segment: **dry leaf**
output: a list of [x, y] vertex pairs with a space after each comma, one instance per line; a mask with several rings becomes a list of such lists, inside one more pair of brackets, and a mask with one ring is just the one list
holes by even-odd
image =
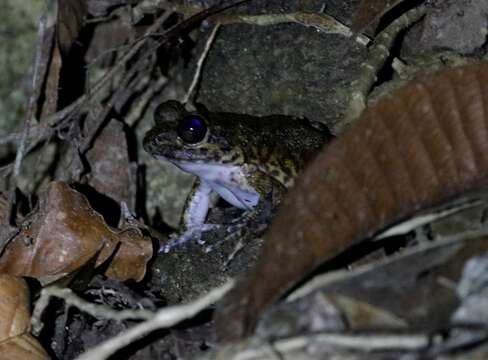
[[123, 201], [129, 204], [133, 203], [130, 198], [130, 182], [129, 171], [130, 167], [127, 138], [122, 123], [112, 119], [103, 129], [97, 137], [92, 147], [87, 153], [87, 159], [90, 165], [91, 172], [88, 176], [88, 183], [100, 193], [108, 196], [115, 200], [119, 203]]
[[56, 41], [54, 41], [51, 51], [45, 83], [43, 89], [45, 100], [42, 105], [41, 118], [52, 114], [57, 111], [59, 103], [59, 94], [61, 83], [61, 70], [64, 64], [62, 59], [67, 57], [72, 46], [78, 38], [80, 31], [84, 24], [84, 20], [86, 13], [86, 9], [85, 0], [64, 0], [58, 2], [56, 32]]
[[142, 236], [138, 229], [133, 228], [118, 234], [118, 240], [122, 243], [106, 272], [106, 276], [121, 280], [134, 279], [139, 282], [144, 277], [147, 263], [152, 256], [152, 242], [147, 238]]
[[24, 280], [16, 277], [5, 274], [0, 274], [0, 304], [0, 314], [2, 321], [0, 321], [0, 341], [28, 332], [30, 329], [29, 290]]
[[48, 116], [52, 114], [57, 110], [60, 75], [62, 64], [61, 55], [58, 46], [57, 41], [55, 41], [56, 31], [57, 6], [50, 4], [47, 9], [41, 21], [44, 25], [39, 28], [45, 27], [44, 32], [39, 32], [38, 44], [38, 48], [43, 49], [36, 54], [36, 60], [35, 64], [36, 68], [35, 73], [40, 75], [33, 90], [36, 92], [37, 105], [35, 111], [35, 115], [40, 118]]
[[7, 340], [0, 343], [0, 353], [4, 356], [3, 359], [14, 360], [46, 360], [51, 359], [36, 339], [32, 335], [28, 334], [24, 334]]
[[395, 6], [399, 4], [405, 0], [363, 0], [355, 13], [351, 29], [354, 33], [362, 32], [365, 28], [369, 26], [374, 22], [378, 20], [387, 12]]
[[0, 278], [0, 355], [2, 359], [17, 360], [33, 359], [34, 360], [49, 359], [47, 354], [35, 338], [29, 334], [30, 328], [30, 299], [28, 287], [23, 279], [1, 273]]
[[399, 329], [407, 327], [407, 323], [399, 317], [385, 309], [383, 309], [347, 296], [336, 295], [332, 295], [327, 297], [330, 302], [334, 304], [340, 309], [348, 324], [352, 330], [378, 329]]
[[98, 252], [97, 266], [110, 258], [111, 263], [107, 271], [107, 275], [123, 280], [132, 279], [139, 281], [144, 277], [147, 263], [152, 255], [152, 244], [149, 238], [145, 237], [135, 228], [117, 232], [108, 227], [101, 215], [95, 212], [90, 206], [85, 197], [62, 182], [51, 182], [40, 201], [40, 209], [28, 223], [24, 222], [22, 232], [8, 244], [4, 253], [0, 259], [0, 272], [21, 276], [28, 276], [38, 278], [42, 283], [44, 279], [54, 279], [57, 275], [64, 276], [79, 269]]
[[84, 19], [86, 15], [86, 7], [85, 0], [64, 0], [58, 2], [57, 36], [59, 47], [63, 55], [67, 55], [76, 39], [77, 39], [81, 29], [84, 24]]
[[46, 76], [46, 81], [44, 85], [44, 95], [45, 99], [42, 105], [41, 118], [46, 117], [56, 112], [58, 105], [58, 95], [59, 89], [60, 75], [62, 64], [62, 60], [61, 55], [59, 49], [56, 44], [52, 49], [51, 55]]

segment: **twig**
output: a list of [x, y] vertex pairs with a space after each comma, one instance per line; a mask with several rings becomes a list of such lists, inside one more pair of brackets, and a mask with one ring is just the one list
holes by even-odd
[[336, 283], [359, 276], [373, 270], [387, 265], [408, 257], [418, 257], [418, 255], [432, 249], [451, 246], [457, 243], [488, 236], [488, 229], [484, 229], [473, 231], [468, 231], [439, 239], [432, 243], [423, 243], [411, 248], [406, 249], [399, 254], [370, 264], [361, 265], [352, 270], [342, 270], [332, 271], [324, 274], [318, 275], [294, 291], [287, 297], [286, 301], [294, 301], [307, 295], [319, 289], [322, 289], [331, 284]]
[[155, 13], [162, 10], [169, 10], [169, 5], [168, 0], [142, 0], [132, 9], [131, 14], [131, 23], [136, 24], [140, 22], [145, 15]]
[[[22, 162], [28, 139], [29, 132], [36, 108], [36, 104], [40, 90], [40, 84], [42, 80], [41, 76], [45, 75], [39, 70], [42, 63], [44, 46], [48, 28], [47, 24], [48, 20], [48, 15], [49, 9], [46, 10], [39, 19], [39, 24], [38, 28], [36, 50], [33, 69], [33, 75], [31, 87], [31, 94], [28, 105], [27, 114], [23, 131], [20, 140], [20, 144], [17, 150], [14, 166], [13, 175], [14, 179], [17, 178], [20, 172]], [[15, 186], [16, 180], [13, 181], [13, 186]]]
[[373, 241], [395, 236], [406, 234], [415, 229], [438, 220], [452, 215], [462, 211], [482, 205], [484, 202], [479, 199], [468, 199], [463, 202], [452, 204], [438, 208], [419, 212], [410, 218], [386, 229], [377, 235], [372, 239]]
[[[42, 123], [35, 127], [35, 146], [49, 136], [53, 128], [59, 128], [65, 125], [65, 121], [70, 118], [72, 114], [79, 110], [84, 105], [97, 95], [99, 91], [121, 71], [125, 70], [125, 66], [138, 52], [148, 41], [149, 37], [142, 37], [135, 42], [127, 53], [108, 71], [97, 82], [87, 93], [81, 96], [68, 106], [45, 119]], [[155, 33], [159, 29], [171, 14], [168, 12], [159, 17], [153, 25], [146, 31], [146, 36]], [[14, 133], [0, 140], [0, 144], [14, 142], [21, 139], [21, 134]], [[178, 23], [161, 35], [166, 41], [174, 32], [176, 27], [182, 23]], [[148, 51], [149, 55], [153, 56], [153, 51]], [[51, 131], [47, 131], [49, 128]], [[153, 49], [154, 51], [157, 46]]]
[[233, 286], [233, 282], [231, 280], [222, 286], [211, 291], [206, 295], [188, 304], [173, 306], [163, 309], [154, 314], [152, 318], [125, 331], [113, 338], [108, 340], [89, 350], [77, 358], [77, 360], [101, 360], [106, 359], [118, 350], [149, 333], [157, 329], [168, 328], [184, 320], [191, 318], [210, 305], [222, 298]]
[[112, 53], [116, 53], [130, 48], [132, 44], [124, 44], [122, 45], [116, 46], [105, 50], [101, 52], [88, 63], [85, 65], [85, 69], [91, 69], [89, 68], [96, 66], [94, 65], [99, 65], [97, 63], [102, 60], [108, 55]]
[[150, 103], [156, 95], [160, 93], [163, 88], [167, 83], [168, 79], [160, 75], [157, 80], [152, 82], [142, 95], [139, 97], [137, 105], [132, 108], [126, 118], [126, 123], [131, 127], [136, 126], [139, 121], [142, 117]]
[[214, 27], [206, 42], [202, 53], [197, 62], [196, 69], [192, 82], [188, 90], [182, 100], [182, 103], [185, 104], [188, 102], [198, 83], [201, 73], [202, 68], [209, 51], [214, 41], [216, 35], [220, 27], [218, 22]]
[[368, 60], [362, 64], [362, 73], [357, 80], [353, 81], [351, 85], [352, 90], [349, 105], [344, 117], [344, 121], [340, 127], [345, 127], [360, 115], [366, 105], [366, 98], [370, 91], [376, 79], [377, 74], [384, 64], [387, 58], [390, 54], [390, 50], [396, 37], [400, 31], [410, 26], [421, 18], [426, 12], [425, 6], [420, 6], [410, 10], [395, 20], [376, 37], [370, 50]]
[[[149, 38], [148, 36], [154, 33], [163, 26], [164, 23], [173, 13], [168, 11], [161, 15], [151, 27], [146, 31], [144, 36], [137, 40], [135, 42], [129, 51], [123, 55], [121, 59], [96, 83], [89, 91], [90, 94], [96, 93], [102, 89], [120, 70], [125, 70], [125, 66], [138, 52], [147, 42]], [[173, 30], [178, 24], [173, 27], [167, 30], [165, 34], [172, 34], [174, 30]], [[148, 55], [152, 56], [154, 54], [150, 53]]]
[[63, 299], [68, 306], [74, 306], [80, 310], [89, 314], [98, 319], [111, 319], [119, 322], [128, 319], [141, 319], [145, 320], [150, 319], [154, 316], [153, 312], [145, 310], [123, 310], [117, 311], [112, 309], [107, 306], [87, 302], [79, 297], [69, 288], [61, 288], [53, 286], [42, 289], [40, 297], [36, 303], [31, 320], [33, 334], [39, 335], [43, 327], [41, 319], [42, 314], [48, 305], [52, 297]]
[[[273, 342], [274, 355], [279, 354], [284, 358], [294, 358], [294, 354], [306, 352], [311, 346], [325, 347], [323, 346], [338, 348], [343, 351], [358, 351], [365, 352], [402, 350], [407, 351], [420, 351], [425, 349], [431, 344], [431, 336], [423, 333], [392, 333], [388, 334], [376, 332], [355, 334], [324, 332], [316, 334], [308, 334], [304, 336], [291, 337]], [[247, 360], [269, 359], [269, 344], [258, 344], [257, 346], [252, 342], [244, 348], [238, 348], [234, 345], [230, 345], [216, 353], [213, 358], [218, 359]]]
[[[153, 56], [155, 51], [164, 43], [169, 41], [181, 32], [206, 18], [231, 7], [235, 6], [250, 0], [239, 0], [229, 3], [225, 3], [212, 7], [197, 14], [171, 27], [162, 33], [157, 32], [172, 13], [168, 11], [159, 17], [153, 25], [146, 31], [144, 36], [134, 41], [129, 51], [118, 61], [116, 65], [101, 77], [88, 93], [81, 96], [71, 104], [63, 109], [48, 117], [40, 124], [34, 127], [35, 135], [28, 136], [28, 140], [36, 139], [30, 148], [37, 146], [40, 142], [44, 141], [52, 132], [53, 128], [57, 129], [66, 126], [66, 121], [71, 118], [74, 113], [81, 111], [82, 107], [90, 103], [90, 100], [97, 96], [99, 91], [120, 72], [125, 70], [125, 66], [139, 51], [145, 44], [157, 37], [157, 41], [153, 41], [152, 45], [144, 52], [149, 56]], [[0, 144], [10, 143], [19, 141], [22, 135], [21, 133], [14, 133], [0, 139]], [[142, 56], [135, 64], [145, 60], [147, 56]]]
[[[260, 26], [266, 26], [287, 23], [295, 23], [314, 28], [325, 33], [332, 34], [338, 34], [350, 38], [355, 34], [348, 27], [329, 15], [323, 13], [301, 12], [294, 12], [296, 13], [278, 14], [248, 15], [224, 14], [215, 18], [221, 24], [243, 23]], [[357, 34], [354, 40], [363, 45], [367, 45], [371, 41], [368, 37], [361, 34]]]
[[[31, 86], [31, 94], [29, 99], [25, 123], [20, 138], [14, 162], [12, 178], [10, 179], [9, 190], [10, 205], [9, 212], [9, 218], [12, 224], [15, 224], [16, 210], [16, 199], [17, 179], [20, 173], [24, 157], [28, 144], [29, 134], [35, 114], [42, 81], [43, 81], [47, 67], [44, 50], [47, 43], [52, 44], [54, 32], [52, 31], [49, 33], [48, 21], [50, 20], [49, 14], [51, 10], [49, 4], [40, 18], [38, 27], [36, 49], [33, 68], [33, 74]], [[7, 244], [1, 244], [4, 246]]]
[[[90, 130], [83, 143], [80, 147], [80, 153], [85, 154], [91, 147], [96, 137], [100, 132], [107, 116], [112, 110], [115, 105], [120, 99], [128, 89], [133, 89], [136, 84], [140, 82], [140, 79], [144, 77], [145, 74], [140, 72], [139, 66], [133, 66], [126, 74], [120, 84], [120, 85], [107, 103], [101, 108], [101, 112], [94, 111], [95, 113], [89, 115], [93, 123], [90, 124]], [[129, 96], [125, 96], [121, 103], [125, 103], [129, 98]], [[147, 69], [147, 65], [144, 61], [142, 67]]]
[[238, 253], [243, 249], [245, 245], [243, 240], [241, 237], [238, 242], [221, 267], [222, 271], [225, 271]]
[[[125, 65], [149, 40], [150, 42], [155, 35], [160, 37], [154, 44], [147, 49], [144, 56], [138, 59], [129, 73], [124, 76], [126, 80], [132, 77], [138, 68], [145, 68], [140, 64], [144, 64], [148, 57], [153, 56], [156, 49], [164, 42], [169, 40], [180, 31], [200, 21], [206, 17], [228, 8], [249, 0], [240, 0], [229, 4], [225, 4], [212, 7], [194, 16], [175, 25], [160, 35], [156, 32], [173, 12], [166, 11], [145, 33], [141, 38], [137, 39], [132, 47], [113, 68], [104, 75], [90, 91], [90, 96], [97, 92], [111, 79], [121, 70], [125, 69]], [[93, 130], [81, 148], [82, 153], [87, 151], [104, 120], [105, 116], [101, 116]], [[115, 102], [114, 97], [111, 98], [112, 104]], [[109, 110], [112, 106], [106, 106]]]

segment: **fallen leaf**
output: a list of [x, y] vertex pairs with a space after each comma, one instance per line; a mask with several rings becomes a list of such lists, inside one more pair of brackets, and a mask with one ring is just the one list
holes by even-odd
[[78, 38], [80, 31], [84, 24], [84, 19], [87, 13], [85, 0], [64, 0], [58, 2], [57, 36], [59, 47], [63, 55], [67, 55], [76, 39]]
[[61, 55], [59, 49], [57, 45], [53, 46], [49, 63], [46, 76], [46, 79], [43, 90], [45, 99], [42, 105], [41, 118], [46, 117], [56, 112], [58, 105], [58, 95], [59, 89], [60, 75], [62, 64], [62, 60]]
[[47, 189], [41, 198], [39, 209], [31, 218], [24, 221], [21, 232], [9, 243], [0, 259], [0, 272], [21, 276], [28, 276], [36, 278], [45, 284], [48, 279], [52, 280], [60, 276], [65, 276], [78, 270], [99, 252], [96, 265], [97, 267], [109, 259], [110, 263], [106, 274], [120, 280], [132, 279], [139, 281], [144, 277], [147, 263], [152, 256], [152, 244], [150, 239], [144, 236], [135, 228], [119, 231], [112, 230], [105, 222], [102, 216], [93, 210], [85, 197], [62, 182], [54, 181], [49, 184]]
[[89, 184], [100, 193], [108, 196], [119, 203], [123, 201], [128, 204], [132, 204], [130, 191], [131, 183], [129, 173], [130, 167], [127, 138], [122, 123], [112, 119], [102, 130], [95, 140], [93, 145], [87, 153], [87, 159], [91, 169], [90, 173], [87, 177]]
[[122, 280], [133, 279], [139, 282], [144, 277], [147, 263], [152, 256], [152, 243], [149, 238], [143, 236], [137, 228], [130, 228], [117, 234], [117, 241], [120, 241], [121, 245], [117, 250], [105, 274], [112, 278]]
[[399, 317], [385, 309], [366, 303], [350, 297], [338, 295], [332, 295], [327, 297], [330, 302], [334, 304], [340, 309], [350, 328], [354, 330], [380, 329], [399, 329], [407, 327], [407, 323]]
[[2, 359], [17, 360], [33, 360], [50, 359], [45, 351], [35, 338], [29, 334], [30, 328], [30, 300], [29, 291], [26, 283], [23, 279], [13, 276], [5, 274], [0, 274], [0, 353]]
[[356, 33], [361, 32], [367, 27], [378, 20], [387, 12], [395, 6], [399, 4], [405, 0], [363, 0], [355, 13], [351, 28], [352, 31]]
[[24, 334], [14, 338], [8, 339], [0, 343], [0, 352], [5, 359], [12, 360], [46, 360], [51, 359], [36, 339], [32, 335], [28, 334]]
[[[65, 0], [57, 2], [57, 8], [55, 32], [55, 39], [50, 46], [50, 53], [48, 67], [45, 82], [43, 86], [44, 98], [40, 112], [41, 118], [49, 116], [58, 110], [58, 107], [62, 106], [65, 101], [60, 90], [64, 87], [66, 92], [66, 85], [73, 85], [68, 81], [72, 81], [73, 75], [72, 71], [80, 72], [85, 70], [77, 68], [76, 62], [68, 61], [68, 56], [73, 45], [76, 41], [83, 26], [86, 14], [86, 7], [85, 0]], [[75, 69], [69, 69], [74, 63]]]
[[0, 297], [3, 301], [0, 301], [0, 315], [2, 319], [0, 322], [0, 341], [12, 337], [28, 332], [30, 330], [29, 293], [28, 287], [23, 279], [5, 274], [0, 274]]
[[95, 17], [102, 17], [107, 16], [111, 9], [118, 6], [127, 4], [127, 0], [87, 0], [87, 10], [89, 14]]
[[[31, 110], [36, 117], [43, 118], [52, 114], [57, 110], [60, 75], [62, 64], [61, 55], [58, 46], [57, 41], [55, 41], [56, 33], [56, 20], [58, 8], [55, 3], [51, 3], [47, 8], [45, 13], [40, 21], [37, 43], [37, 49], [34, 73], [38, 75], [33, 88], [35, 94], [37, 107]], [[40, 30], [44, 28], [44, 32]]]

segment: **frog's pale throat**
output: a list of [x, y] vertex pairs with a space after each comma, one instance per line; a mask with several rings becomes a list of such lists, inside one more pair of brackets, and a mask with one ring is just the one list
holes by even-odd
[[220, 165], [200, 163], [182, 162], [172, 162], [181, 169], [198, 177], [203, 181], [207, 183], [212, 190], [216, 192], [225, 200], [235, 207], [245, 210], [252, 210], [258, 204], [260, 197], [259, 193], [251, 186], [245, 188], [241, 185], [246, 182], [245, 177], [240, 167], [236, 166]]

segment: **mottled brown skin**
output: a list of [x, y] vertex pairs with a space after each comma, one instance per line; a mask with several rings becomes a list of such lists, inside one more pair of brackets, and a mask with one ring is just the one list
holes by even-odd
[[206, 140], [194, 145], [186, 144], [179, 139], [176, 130], [179, 119], [191, 113], [186, 111], [181, 104], [175, 101], [171, 101], [164, 104], [167, 109], [169, 103], [174, 109], [173, 119], [166, 114], [159, 115], [157, 109], [155, 114], [156, 124], [146, 135], [144, 139], [144, 147], [148, 153], [167, 157], [168, 159], [185, 160], [197, 163], [231, 165], [255, 165], [257, 169], [275, 179], [286, 187], [292, 186], [295, 177], [317, 153], [324, 143], [333, 137], [324, 126], [317, 128], [321, 124], [313, 124], [307, 121], [284, 116], [278, 116], [256, 117], [231, 113], [210, 113], [204, 109], [199, 109], [198, 113], [204, 117], [210, 130], [210, 135]]
[[373, 235], [385, 227], [403, 219], [420, 209], [436, 205], [466, 191], [480, 188], [488, 183], [488, 64], [483, 63], [444, 70], [436, 75], [423, 77], [399, 89], [367, 109], [355, 123], [318, 155], [297, 181], [296, 185], [285, 199], [267, 234], [261, 255], [249, 276], [237, 285], [216, 315], [220, 337], [224, 340], [236, 340], [251, 334], [262, 310], [282, 295], [319, 265], [354, 244]]

